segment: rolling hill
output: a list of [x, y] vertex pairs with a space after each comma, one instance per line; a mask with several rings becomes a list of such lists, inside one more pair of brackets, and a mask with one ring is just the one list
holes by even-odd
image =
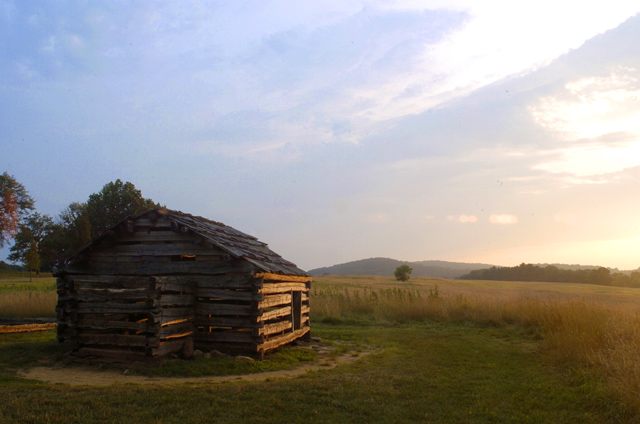
[[421, 276], [443, 278], [455, 278], [473, 270], [489, 268], [494, 265], [475, 263], [463, 263], [432, 260], [412, 262], [398, 260], [387, 258], [369, 258], [345, 263], [332, 266], [313, 269], [307, 272], [312, 275], [334, 274], [332, 275], [369, 275], [392, 276], [396, 268], [401, 265], [406, 264], [413, 268], [412, 276]]

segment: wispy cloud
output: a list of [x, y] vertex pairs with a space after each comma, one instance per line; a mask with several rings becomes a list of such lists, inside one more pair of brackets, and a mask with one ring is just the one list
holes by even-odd
[[640, 82], [637, 77], [637, 68], [619, 67], [611, 70], [604, 76], [590, 76], [568, 82], [561, 93], [540, 98], [535, 106], [530, 107], [530, 111], [536, 123], [554, 133], [567, 144], [553, 151], [554, 159], [536, 165], [536, 169], [557, 173], [567, 173], [582, 177], [619, 171], [629, 167], [640, 166]]
[[93, 2], [75, 3], [38, 1], [0, 2], [0, 129], [2, 148], [0, 164], [28, 187], [42, 212], [54, 215], [71, 201], [80, 201], [116, 177], [130, 181], [156, 201], [228, 223], [266, 240], [277, 252], [307, 268], [370, 256], [467, 259], [481, 250], [498, 262], [507, 249], [606, 239], [625, 239], [640, 233], [635, 215], [640, 167], [639, 56], [640, 16], [600, 36], [640, 11], [638, 3], [618, 1], [602, 3], [477, 1], [473, 0], [292, 2], [222, 1]]

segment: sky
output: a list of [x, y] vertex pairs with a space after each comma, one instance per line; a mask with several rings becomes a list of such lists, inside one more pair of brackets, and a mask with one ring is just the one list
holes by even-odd
[[636, 1], [580, 2], [571, 0], [526, 2], [482, 0], [358, 1], [130, 1], [0, 0], [0, 171], [14, 176], [35, 197], [37, 210], [55, 218], [70, 202], [83, 201], [115, 179], [132, 182], [145, 196], [168, 207], [224, 223], [259, 238], [279, 254], [305, 270], [373, 257], [388, 257], [407, 261], [443, 260], [513, 266], [523, 262], [598, 265], [626, 270], [640, 268], [640, 3]]

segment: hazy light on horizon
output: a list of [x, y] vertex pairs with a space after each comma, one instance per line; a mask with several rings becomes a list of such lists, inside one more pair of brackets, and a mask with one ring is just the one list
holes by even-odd
[[83, 200], [117, 178], [134, 183], [144, 195], [170, 207], [214, 219], [255, 235], [284, 257], [307, 269], [376, 256], [410, 260], [483, 258], [483, 262], [505, 265], [527, 262], [566, 262], [637, 268], [640, 262], [632, 253], [639, 251], [640, 111], [640, 3], [629, 1], [598, 3], [543, 1], [532, 3], [485, 0], [270, 2], [177, 1], [100, 3], [99, 2], [0, 1], [0, 68], [0, 171], [14, 175], [37, 200], [38, 211], [54, 216], [70, 203]]

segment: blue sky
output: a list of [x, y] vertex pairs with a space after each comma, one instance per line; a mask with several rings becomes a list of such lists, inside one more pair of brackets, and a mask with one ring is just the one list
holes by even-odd
[[552, 262], [592, 264], [631, 269], [640, 267], [640, 77], [640, 4], [629, 0], [590, 5], [576, 2], [431, 1], [237, 2], [207, 1], [0, 1], [0, 170], [15, 176], [37, 201], [38, 211], [55, 216], [72, 201], [83, 201], [115, 178], [133, 182], [146, 196], [171, 208], [217, 220], [258, 237], [278, 253], [306, 269], [377, 256], [409, 260], [481, 261], [501, 265]]

